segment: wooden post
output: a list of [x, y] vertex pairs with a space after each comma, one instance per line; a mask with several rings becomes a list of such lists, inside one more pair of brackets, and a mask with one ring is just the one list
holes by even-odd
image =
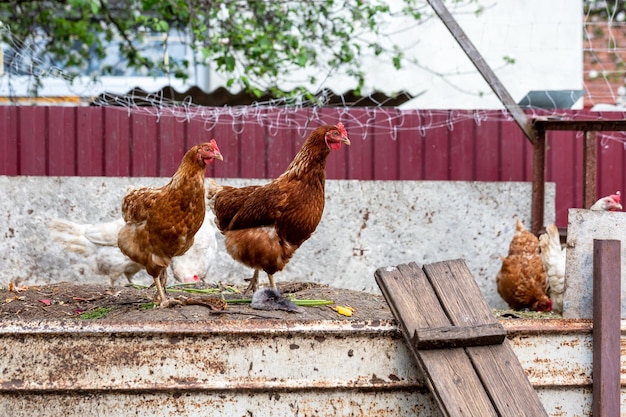
[[592, 375], [593, 383], [592, 396], [593, 400], [592, 409], [592, 416], [613, 417], [620, 417], [620, 340], [621, 292], [620, 283], [621, 277], [620, 240], [594, 240], [593, 257], [593, 368]]
[[597, 144], [596, 142], [597, 132], [593, 131], [585, 131], [584, 134], [583, 170], [583, 207], [587, 209], [597, 200], [596, 191], [597, 163]]
[[545, 162], [546, 140], [546, 132], [542, 129], [537, 129], [535, 142], [533, 144], [533, 171], [532, 194], [531, 217], [531, 231], [537, 236], [544, 226], [545, 185]]

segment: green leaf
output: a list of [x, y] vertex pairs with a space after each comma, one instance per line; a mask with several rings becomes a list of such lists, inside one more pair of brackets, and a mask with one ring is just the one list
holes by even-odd
[[[387, 0], [321, 0], [300, 2], [215, 0], [211, 2], [196, 0], [137, 0], [119, 3], [106, 0], [27, 1], [9, 0], [0, 3], [0, 20], [12, 26], [7, 45], [39, 45], [31, 51], [16, 51], [18, 55], [25, 56], [32, 52], [37, 58], [31, 71], [34, 75], [48, 73], [50, 61], [63, 70], [63, 78], [74, 78], [90, 69], [89, 76], [98, 77], [122, 67], [132, 68], [149, 75], [163, 75], [164, 70], [178, 78], [188, 78], [191, 65], [185, 65], [185, 57], [196, 56], [200, 62], [216, 68], [226, 75], [228, 88], [237, 83], [256, 95], [271, 88], [282, 91], [280, 87], [293, 80], [294, 69], [312, 66], [317, 74], [347, 73], [360, 87], [364, 85], [362, 57], [371, 53], [380, 61], [401, 68], [403, 54], [388, 42], [379, 23], [393, 17]], [[163, 55], [153, 38], [158, 34], [170, 33], [191, 49], [177, 56], [172, 52], [180, 48], [171, 48], [168, 69], [156, 57]], [[433, 14], [425, 11], [422, 0], [401, 0], [395, 12], [419, 21]], [[450, 0], [457, 4], [470, 4], [477, 13], [483, 10], [476, 0]], [[115, 52], [99, 63], [94, 57], [104, 58], [105, 52]], [[42, 83], [35, 81], [35, 90]], [[244, 77], [239, 77], [240, 71], [245, 71]]]

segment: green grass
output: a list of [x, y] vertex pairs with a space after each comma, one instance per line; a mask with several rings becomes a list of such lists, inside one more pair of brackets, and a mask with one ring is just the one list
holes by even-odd
[[102, 318], [106, 316], [112, 309], [113, 308], [107, 307], [99, 307], [92, 310], [83, 313], [79, 315], [80, 320], [81, 319], [88, 320], [93, 320]]
[[[292, 299], [288, 299], [294, 304], [300, 306], [315, 306], [330, 305], [335, 303], [331, 300], [317, 299]], [[224, 299], [229, 304], [247, 304], [251, 303], [252, 299]]]

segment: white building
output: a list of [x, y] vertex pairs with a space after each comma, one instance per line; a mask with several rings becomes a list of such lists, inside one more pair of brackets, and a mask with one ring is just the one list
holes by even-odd
[[[519, 102], [530, 90], [583, 90], [583, 0], [479, 0], [483, 12], [475, 14], [476, 4], [452, 7], [451, 11], [469, 38], [508, 90], [515, 101]], [[416, 97], [401, 107], [406, 108], [435, 109], [490, 109], [503, 107], [497, 98], [440, 20], [435, 17], [418, 22], [400, 14], [382, 23], [384, 33], [388, 34], [389, 43], [399, 45], [404, 52], [403, 69], [395, 70], [392, 65], [373, 56], [364, 57], [363, 65], [367, 74], [364, 92], [381, 91], [388, 94], [405, 90]], [[182, 92], [195, 84], [208, 92], [225, 85], [227, 77], [205, 67], [195, 67], [186, 83], [176, 79], [127, 76], [103, 77], [98, 83], [87, 79], [76, 81], [71, 85], [62, 79], [45, 80], [39, 96], [95, 96], [103, 92], [123, 94], [135, 87], [154, 92], [167, 84]], [[11, 82], [6, 74], [0, 77], [0, 96], [13, 96], [28, 95], [28, 82], [13, 77]], [[310, 89], [328, 88], [338, 93], [356, 88], [356, 82], [340, 74], [333, 74], [320, 85], [308, 85]], [[315, 72], [316, 68], [309, 68], [303, 73], [286, 74], [283, 87], [286, 91], [300, 84], [308, 72]], [[400, 9], [401, 0], [389, 0], [395, 12]], [[176, 53], [184, 55], [191, 53], [180, 47]], [[431, 13], [429, 6], [424, 2], [424, 11]], [[575, 106], [582, 107], [582, 99]]]

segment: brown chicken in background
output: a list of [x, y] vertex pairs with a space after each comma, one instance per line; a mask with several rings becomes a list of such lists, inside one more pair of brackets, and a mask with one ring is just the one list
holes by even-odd
[[206, 208], [204, 180], [207, 165], [218, 159], [223, 159], [215, 140], [192, 147], [184, 156], [180, 165], [168, 184], [160, 188], [146, 187], [132, 189], [123, 199], [122, 212], [125, 223], [118, 234], [118, 246], [126, 256], [145, 267], [147, 271], [154, 279], [157, 290], [154, 302], [162, 307], [173, 306], [176, 302], [167, 298], [165, 289], [167, 278], [167, 269], [173, 257], [183, 255], [194, 243], [194, 236], [203, 223]]
[[246, 291], [256, 291], [259, 271], [263, 269], [267, 273], [271, 289], [276, 289], [273, 275], [284, 268], [296, 250], [312, 235], [321, 219], [325, 202], [325, 173], [326, 161], [330, 151], [339, 149], [342, 144], [351, 145], [342, 122], [334, 126], [328, 125], [316, 128], [307, 139], [285, 172], [279, 177], [264, 186], [251, 186], [239, 188], [220, 185], [213, 181], [209, 181], [207, 196], [209, 204], [216, 216], [216, 223], [225, 238], [225, 245], [228, 252], [234, 259], [254, 269], [254, 274]]
[[510, 243], [508, 254], [502, 261], [502, 266], [496, 277], [497, 290], [500, 295], [508, 304], [510, 308], [515, 310], [528, 309], [541, 312], [548, 312], [552, 310], [552, 301], [546, 293], [547, 289], [547, 282], [542, 260], [539, 251], [539, 239], [533, 234], [524, 228], [523, 224], [518, 220], [515, 234]]

